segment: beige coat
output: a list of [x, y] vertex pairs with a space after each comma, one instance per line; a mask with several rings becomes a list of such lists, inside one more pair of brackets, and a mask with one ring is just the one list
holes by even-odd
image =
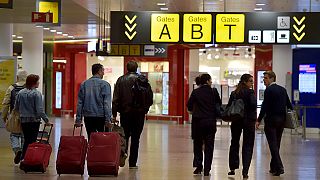
[[[19, 112], [15, 111], [12, 111], [11, 115], [10, 113], [10, 100], [11, 92], [14, 88], [11, 84], [7, 90], [3, 100], [2, 105], [3, 106], [1, 115], [3, 120], [5, 121], [7, 131], [11, 132], [12, 133], [20, 133], [23, 131], [21, 130], [20, 117]], [[17, 82], [16, 84], [19, 86], [22, 86], [26, 83], [24, 82]]]

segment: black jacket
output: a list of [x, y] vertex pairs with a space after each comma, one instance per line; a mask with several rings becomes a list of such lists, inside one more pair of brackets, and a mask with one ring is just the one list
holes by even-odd
[[221, 106], [221, 100], [219, 96], [219, 94], [215, 88], [213, 90], [210, 86], [206, 85], [203, 85], [198, 88], [194, 90], [193, 91], [188, 101], [187, 108], [188, 106], [188, 111], [192, 111], [192, 116], [193, 118], [204, 119], [216, 119], [217, 115], [216, 110], [216, 104], [220, 104], [218, 105]]
[[242, 99], [244, 103], [244, 112], [245, 120], [252, 121], [256, 121], [257, 115], [257, 100], [253, 90], [251, 89], [243, 89], [238, 93], [237, 94], [234, 90], [231, 94], [228, 103], [227, 107], [229, 107], [234, 99]]
[[[136, 109], [132, 107], [132, 103], [133, 97], [132, 92], [132, 88], [134, 84], [135, 80], [138, 76], [138, 74], [134, 72], [130, 72], [118, 78], [114, 88], [114, 91], [112, 103], [112, 113], [114, 117], [117, 115], [117, 112], [121, 113], [136, 112], [142, 112], [147, 113], [149, 109]], [[150, 87], [149, 91], [151, 91], [152, 92], [151, 87]], [[151, 97], [152, 95], [153, 94], [151, 92]]]
[[265, 123], [269, 123], [267, 121], [271, 119], [274, 119], [274, 117], [285, 117], [286, 115], [286, 108], [293, 109], [292, 105], [289, 99], [286, 89], [276, 84], [271, 84], [273, 85], [268, 86], [265, 91], [264, 94], [264, 99], [258, 119], [259, 123], [265, 116]]

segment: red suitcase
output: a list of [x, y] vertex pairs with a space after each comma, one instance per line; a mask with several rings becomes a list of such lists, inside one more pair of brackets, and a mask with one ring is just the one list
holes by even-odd
[[[29, 145], [26, 152], [24, 159], [20, 164], [21, 169], [23, 169], [26, 173], [29, 172], [40, 172], [44, 173], [49, 164], [50, 156], [52, 151], [52, 147], [49, 143], [49, 139], [53, 126], [52, 124], [48, 133], [47, 132], [48, 136], [46, 143], [43, 143], [42, 139], [41, 137], [40, 142], [36, 142]], [[43, 132], [45, 132], [46, 125], [44, 125], [44, 129]]]
[[82, 127], [83, 125], [81, 123], [80, 136], [74, 136], [75, 130], [76, 127], [74, 125], [73, 132], [73, 136], [61, 136], [60, 141], [58, 152], [57, 156], [56, 165], [57, 174], [61, 175], [62, 174], [78, 174], [83, 175], [84, 173], [85, 158], [86, 156], [88, 144], [87, 141], [83, 135], [82, 137]]
[[120, 141], [120, 136], [118, 133], [112, 132], [93, 132], [95, 133], [91, 133], [87, 157], [87, 167], [89, 176], [100, 175], [112, 175], [117, 176], [118, 174], [120, 159], [121, 148]]

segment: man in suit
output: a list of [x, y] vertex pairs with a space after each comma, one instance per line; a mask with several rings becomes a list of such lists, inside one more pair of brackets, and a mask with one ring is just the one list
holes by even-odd
[[286, 89], [280, 86], [275, 83], [276, 79], [276, 74], [272, 71], [265, 71], [264, 74], [264, 85], [267, 87], [264, 93], [264, 99], [258, 119], [256, 123], [256, 128], [259, 128], [260, 123], [264, 117], [265, 124], [264, 128], [269, 147], [271, 153], [270, 172], [275, 176], [279, 176], [284, 173], [284, 169], [279, 152], [280, 148], [282, 134], [284, 129], [284, 125], [286, 117], [286, 108], [293, 109], [292, 105], [287, 94]]

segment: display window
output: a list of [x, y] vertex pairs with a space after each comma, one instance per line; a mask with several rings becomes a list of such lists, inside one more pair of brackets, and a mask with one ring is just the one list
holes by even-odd
[[213, 83], [213, 86], [217, 88], [219, 92], [222, 99], [222, 104], [227, 104], [231, 93], [239, 82], [242, 75], [246, 73], [250, 74], [254, 76], [255, 60], [255, 46], [234, 46], [230, 47], [226, 46], [227, 47], [222, 47], [203, 49], [199, 49], [199, 72], [207, 73], [211, 75]]
[[150, 107], [149, 114], [160, 115], [168, 115], [169, 111], [169, 62], [164, 61], [160, 62], [139, 62], [139, 68], [138, 72], [147, 76], [153, 92], [153, 105]]

